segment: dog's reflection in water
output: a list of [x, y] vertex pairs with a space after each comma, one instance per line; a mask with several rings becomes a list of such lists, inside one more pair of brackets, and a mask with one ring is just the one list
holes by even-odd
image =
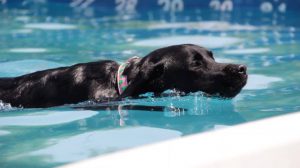
[[[179, 107], [173, 106], [165, 106], [161, 105], [157, 106], [147, 105], [120, 104], [102, 104], [86, 105], [72, 107], [79, 110], [80, 109], [98, 111], [104, 111], [109, 114], [113, 116], [117, 116], [116, 118], [118, 121], [117, 125], [122, 127], [127, 126], [144, 126], [177, 130], [184, 134], [188, 134], [202, 131], [211, 130], [220, 125], [233, 125], [245, 122], [244, 118], [234, 111], [232, 103], [228, 103], [224, 109], [220, 111], [212, 109], [208, 109], [206, 113], [201, 113], [201, 115], [195, 115], [190, 111], [194, 109], [190, 109]], [[106, 122], [102, 120], [101, 121], [100, 125], [105, 124], [111, 124], [111, 118], [106, 118]]]

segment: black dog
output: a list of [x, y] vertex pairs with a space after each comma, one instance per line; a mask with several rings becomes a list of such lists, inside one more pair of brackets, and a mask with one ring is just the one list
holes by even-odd
[[46, 107], [76, 103], [88, 100], [96, 100], [101, 101], [105, 100], [118, 99], [126, 97], [134, 97], [147, 92], [154, 92], [155, 96], [168, 89], [175, 89], [179, 91], [187, 93], [191, 92], [202, 91], [208, 94], [229, 98], [233, 97], [238, 94], [247, 81], [246, 65], [216, 63], [214, 59], [212, 52], [200, 46], [189, 44], [165, 47], [154, 51], [142, 58], [133, 58], [121, 66], [117, 63], [110, 60], [78, 64], [68, 67], [63, 67], [41, 71], [13, 78], [0, 78], [0, 100], [15, 106], [30, 107]]

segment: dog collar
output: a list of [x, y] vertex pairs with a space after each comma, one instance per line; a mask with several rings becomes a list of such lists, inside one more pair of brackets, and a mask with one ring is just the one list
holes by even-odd
[[130, 62], [131, 61], [134, 59], [140, 58], [136, 56], [133, 57], [127, 60], [127, 62], [120, 65], [118, 69], [117, 76], [118, 91], [120, 95], [125, 91], [128, 86], [127, 76], [123, 75], [123, 73], [126, 67]]
[[118, 90], [120, 95], [124, 92], [128, 85], [127, 80], [127, 76], [123, 75], [124, 70], [128, 63], [127, 62], [122, 64], [121, 64], [118, 69], [117, 78]]

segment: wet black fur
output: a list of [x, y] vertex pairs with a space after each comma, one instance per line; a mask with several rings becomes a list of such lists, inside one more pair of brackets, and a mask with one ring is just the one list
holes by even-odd
[[64, 67], [40, 71], [13, 78], [0, 78], [0, 100], [15, 106], [30, 107], [48, 107], [76, 103], [88, 100], [96, 100], [100, 101], [107, 100], [118, 99], [126, 97], [134, 97], [147, 92], [154, 92], [156, 96], [168, 89], [175, 89], [187, 93], [191, 92], [202, 91], [208, 94], [231, 98], [238, 94], [247, 81], [246, 66], [235, 64], [225, 64], [215, 62], [212, 52], [200, 46], [189, 44], [165, 47], [154, 51], [142, 58], [131, 60], [123, 74], [128, 76], [129, 85], [122, 95], [118, 95], [116, 77], [119, 64], [109, 60], [78, 64], [68, 67]]

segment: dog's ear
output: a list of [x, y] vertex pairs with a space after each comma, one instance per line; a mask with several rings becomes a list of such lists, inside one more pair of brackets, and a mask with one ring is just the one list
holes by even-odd
[[[156, 79], [161, 76], [164, 72], [164, 64], [160, 62], [159, 63], [148, 65], [150, 64], [145, 65], [140, 68], [140, 70], [136, 76], [129, 84], [125, 91], [120, 95], [120, 98], [123, 98], [131, 96], [137, 96], [142, 93], [141, 92], [142, 90], [146, 90], [143, 88], [146, 87], [148, 82], [150, 82]], [[151, 92], [150, 90], [149, 92]]]

